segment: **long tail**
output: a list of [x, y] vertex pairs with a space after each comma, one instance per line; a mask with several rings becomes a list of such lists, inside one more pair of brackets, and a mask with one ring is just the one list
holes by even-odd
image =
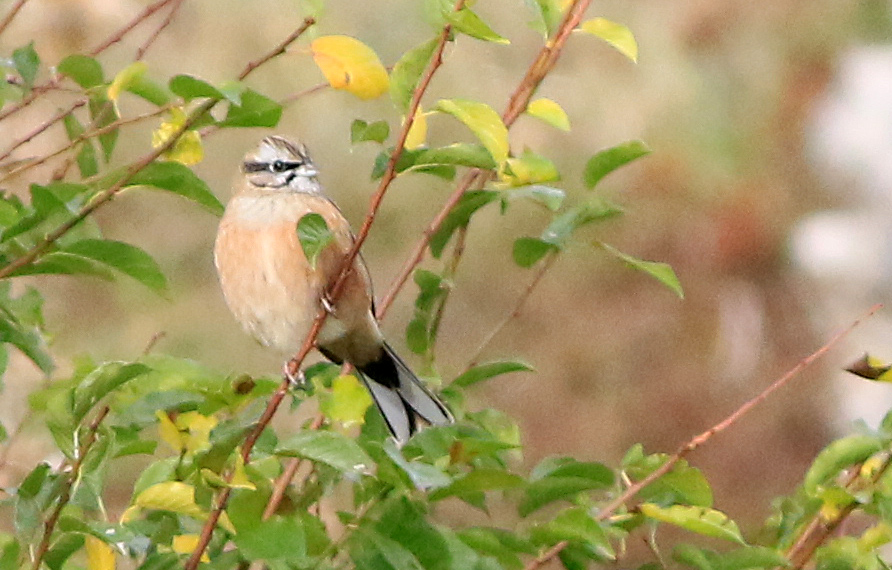
[[417, 421], [419, 417], [431, 425], [446, 425], [453, 422], [453, 417], [444, 404], [426, 388], [418, 378], [389, 345], [385, 344], [381, 358], [364, 366], [359, 369], [361, 379], [369, 390], [389, 429], [399, 446], [404, 444], [417, 429]]

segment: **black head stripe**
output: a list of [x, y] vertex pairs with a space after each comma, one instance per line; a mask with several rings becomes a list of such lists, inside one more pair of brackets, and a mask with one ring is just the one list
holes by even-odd
[[284, 161], [278, 160], [272, 163], [253, 161], [248, 161], [243, 164], [243, 171], [247, 173], [266, 172], [282, 172], [296, 169], [303, 165], [304, 163], [300, 161]]

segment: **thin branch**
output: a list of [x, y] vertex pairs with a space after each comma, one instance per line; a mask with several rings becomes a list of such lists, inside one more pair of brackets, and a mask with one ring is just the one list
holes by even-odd
[[[824, 355], [863, 321], [881, 309], [883, 305], [879, 304], [870, 308], [867, 312], [830, 338], [824, 345], [803, 359], [759, 394], [745, 403], [723, 420], [683, 445], [659, 468], [643, 479], [631, 485], [621, 495], [601, 509], [597, 517], [600, 521], [607, 519], [645, 487], [669, 472], [674, 466], [697, 448], [708, 441], [715, 435], [733, 425], [756, 406], [768, 398], [771, 394], [785, 385], [816, 360]], [[567, 545], [566, 540], [556, 544], [548, 551], [529, 564], [524, 570], [534, 570], [557, 556]]]
[[6, 152], [0, 156], [0, 163], [11, 156], [14, 151], [21, 146], [27, 143], [60, 121], [66, 116], [87, 103], [87, 99], [81, 99], [68, 106], [68, 107], [59, 111], [52, 117], [37, 127], [33, 130], [17, 140], [13, 142]]
[[811, 364], [824, 355], [864, 320], [878, 311], [883, 306], [879, 304], [870, 308], [867, 312], [830, 338], [823, 346], [800, 361], [792, 368], [756, 396], [745, 403], [720, 422], [693, 438], [678, 449], [662, 466], [646, 477], [630, 486], [625, 492], [603, 508], [597, 517], [601, 520], [606, 519], [642, 489], [672, 469], [677, 463], [717, 434], [732, 426], [755, 407], [763, 402], [773, 393], [784, 386]]
[[523, 292], [518, 298], [511, 312], [503, 318], [501, 322], [492, 329], [480, 345], [467, 366], [468, 370], [477, 364], [483, 352], [491, 342], [511, 321], [519, 316], [527, 301], [544, 276], [553, 265], [557, 258], [557, 253], [552, 250], [540, 264], [532, 279]]
[[72, 489], [76, 480], [80, 477], [80, 470], [90, 449], [95, 442], [99, 426], [111, 410], [108, 406], [104, 406], [90, 424], [83, 444], [77, 450], [77, 454], [68, 475], [64, 480], [54, 510], [44, 524], [43, 534], [34, 555], [32, 570], [40, 570], [44, 557], [49, 549], [52, 535], [62, 511], [70, 500]]
[[142, 60], [148, 50], [153, 44], [164, 30], [170, 25], [173, 19], [183, 4], [183, 0], [174, 0], [174, 4], [171, 8], [168, 14], [160, 24], [140, 47], [137, 51], [134, 60], [138, 61]]
[[[132, 20], [113, 34], [101, 44], [92, 50], [88, 55], [95, 57], [119, 41], [128, 33], [140, 23], [169, 3], [176, 0], [160, 0], [148, 6]], [[63, 76], [57, 74], [45, 83], [33, 87], [30, 92], [17, 103], [4, 111], [0, 111], [0, 121], [18, 112], [32, 104], [42, 94], [55, 88], [61, 83]]]
[[[302, 463], [301, 458], [297, 457], [291, 459], [283, 472], [276, 481], [270, 497], [262, 515], [262, 519], [266, 520], [275, 513], [285, 495], [287, 489], [296, 475], [299, 468]], [[324, 422], [324, 414], [318, 413], [308, 428], [309, 430], [314, 431], [318, 430]]]
[[[852, 500], [849, 504], [842, 507], [832, 520], [826, 521], [823, 514], [819, 511], [806, 526], [798, 539], [785, 555], [794, 570], [800, 570], [811, 560], [817, 549], [831, 537], [842, 524], [861, 504], [856, 500]], [[874, 472], [869, 480], [875, 485], [886, 473], [892, 465], [892, 456], [887, 456], [881, 467]], [[853, 493], [857, 490], [853, 488], [860, 476], [860, 466], [855, 466], [843, 486]]]
[[27, 1], [28, 0], [18, 0], [11, 8], [10, 10], [4, 18], [0, 23], [0, 34], [2, 34], [10, 24]]
[[[511, 96], [502, 117], [505, 126], [509, 128], [523, 112], [546, 76], [556, 64], [564, 45], [572, 32], [579, 24], [591, 0], [576, 0], [568, 10], [554, 37], [549, 39], [528, 69], [525, 75]], [[398, 292], [403, 288], [413, 270], [422, 260], [430, 239], [437, 231], [451, 210], [459, 201], [465, 192], [476, 183], [482, 184], [490, 174], [474, 168], [465, 176], [447, 200], [444, 205], [425, 230], [387, 292], [378, 305], [377, 316], [381, 319], [389, 308]]]
[[9, 170], [7, 173], [0, 177], [0, 183], [8, 179], [30, 169], [46, 163], [50, 160], [72, 149], [78, 144], [84, 141], [115, 130], [121, 127], [137, 123], [150, 118], [156, 117], [170, 110], [170, 109], [176, 105], [170, 104], [145, 113], [128, 118], [119, 119], [99, 128], [88, 130], [71, 140], [64, 146], [56, 150], [32, 160], [26, 160], [18, 166]]
[[129, 32], [156, 12], [172, 2], [178, 2], [182, 0], [157, 0], [156, 2], [148, 6], [139, 14], [124, 26], [91, 51], [88, 55], [95, 57], [122, 39]]
[[299, 27], [276, 47], [265, 55], [259, 59], [249, 62], [238, 77], [239, 82], [246, 79], [252, 72], [272, 59], [285, 53], [290, 45], [305, 33], [309, 27], [315, 24], [315, 19], [312, 17], [306, 17], [300, 27]]

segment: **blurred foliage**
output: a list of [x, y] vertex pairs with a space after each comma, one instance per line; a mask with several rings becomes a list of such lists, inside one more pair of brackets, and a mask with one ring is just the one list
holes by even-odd
[[[565, 180], [547, 142], [521, 151], [511, 143], [511, 120], [458, 86], [421, 109], [419, 102], [448, 45], [463, 37], [512, 50], [501, 22], [490, 22], [471, 4], [429, 0], [423, 12], [436, 33], [396, 57], [389, 73], [373, 48], [347, 35], [322, 35], [308, 42], [310, 55], [331, 87], [365, 100], [389, 96], [393, 106], [371, 120], [353, 118], [344, 140], [380, 146], [367, 171], [386, 188], [393, 177], [433, 176], [462, 190], [452, 207], [446, 201], [441, 222], [426, 236], [434, 264], [412, 272], [418, 291], [406, 336], [457, 417], [456, 425], [424, 429], [400, 450], [387, 438], [385, 427], [354, 379], [326, 363], [307, 368], [305, 389], [287, 394], [295, 408], [318, 398], [322, 412], [292, 435], [277, 430], [263, 414], [285, 391], [276, 379], [223, 374], [207, 364], [149, 351], [132, 361], [78, 361], [71, 372], [58, 372], [42, 309], [44, 280], [53, 275], [131, 278], [155, 294], [170, 296], [169, 280], [153, 257], [138, 245], [106, 237], [97, 214], [121, 194], [160, 188], [219, 216], [223, 206], [191, 166], [203, 160], [205, 139], [215, 133], [278, 126], [287, 101], [247, 81], [249, 74], [285, 52], [290, 42], [247, 64], [240, 76], [219, 81], [179, 72], [163, 80], [137, 57], [117, 65], [100, 57], [115, 37], [91, 54], [71, 54], [48, 66], [31, 41], [5, 53], [0, 122], [51, 96], [57, 108], [8, 141], [0, 161], [0, 180], [29, 179], [27, 198], [6, 192], [0, 199], [0, 369], [6, 370], [11, 351], [25, 355], [48, 379], [28, 400], [31, 416], [48, 430], [62, 465], [39, 462], [18, 482], [5, 488], [1, 508], [11, 525], [0, 537], [0, 567], [114, 569], [117, 559], [129, 557], [138, 568], [243, 568], [258, 561], [270, 568], [536, 568], [556, 558], [569, 570], [623, 561], [630, 543], [643, 537], [654, 553], [646, 567], [669, 565], [661, 553], [668, 542], [675, 563], [700, 569], [800, 567], [813, 561], [818, 568], [884, 568], [876, 551], [892, 539], [889, 469], [892, 423], [835, 441], [818, 454], [794, 495], [780, 500], [764, 529], [751, 539], [715, 504], [707, 477], [678, 454], [647, 454], [641, 444], [632, 445], [617, 468], [571, 457], [547, 456], [530, 469], [522, 467], [519, 428], [507, 414], [491, 409], [472, 411], [466, 406], [467, 390], [507, 373], [533, 371], [530, 365], [514, 358], [483, 362], [471, 357], [458, 375], [441, 378], [437, 349], [468, 227], [488, 213], [503, 216], [523, 205], [542, 213], [545, 229], [524, 228], [503, 254], [533, 275], [502, 327], [507, 326], [555, 259], [591, 250], [656, 279], [681, 298], [680, 281], [668, 264], [639, 259], [591, 236], [623, 213], [599, 184], [606, 176], [651, 152], [639, 140], [616, 144], [587, 158], [580, 181]], [[524, 6], [547, 54], [581, 2], [535, 0]], [[627, 27], [599, 17], [572, 25], [605, 41], [630, 61], [638, 60], [638, 43]], [[127, 506], [118, 517], [107, 508], [106, 489], [119, 481], [118, 465], [140, 455], [147, 465], [128, 486]], [[576, 119], [552, 98], [538, 98], [523, 106], [530, 116], [563, 133]], [[67, 140], [34, 158], [12, 159], [15, 150], [59, 123]], [[328, 244], [328, 229], [309, 216], [295, 228], [310, 257]], [[135, 159], [119, 152], [134, 124], [153, 125], [152, 146]], [[487, 516], [488, 524], [444, 524], [434, 511], [460, 504]], [[156, 31], [162, 35], [182, 3], [161, 0], [150, 6], [170, 11]], [[683, 528], [696, 543], [656, 536], [665, 525]], [[843, 537], [835, 531], [854, 515], [866, 522]], [[461, 129], [428, 130], [427, 117], [439, 117]], [[36, 168], [52, 160], [56, 169], [47, 178]], [[17, 428], [2, 425], [3, 438], [20, 437]], [[133, 227], [133, 239], [152, 228]], [[409, 19], [401, 27], [425, 29]]]

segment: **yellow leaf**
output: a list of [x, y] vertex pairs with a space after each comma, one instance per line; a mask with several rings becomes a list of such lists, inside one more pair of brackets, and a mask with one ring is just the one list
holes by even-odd
[[129, 65], [120, 71], [115, 77], [107, 89], [108, 98], [116, 102], [121, 92], [125, 90], [145, 73], [147, 67], [144, 62], [138, 61]]
[[87, 570], [114, 570], [116, 566], [114, 552], [110, 546], [106, 543], [92, 535], [85, 536], [85, 547], [87, 558]]
[[567, 115], [560, 105], [552, 100], [545, 98], [541, 98], [530, 102], [526, 110], [526, 113], [547, 123], [561, 130], [566, 131], [570, 131], [570, 123]]
[[209, 439], [210, 433], [214, 427], [218, 424], [217, 418], [213, 416], [205, 416], [197, 412], [192, 411], [179, 414], [176, 419], [176, 425], [181, 432], [187, 432], [184, 440], [185, 448], [188, 453], [194, 453], [208, 449], [211, 445]]
[[[203, 148], [200, 133], [195, 130], [188, 130], [181, 134], [179, 138], [161, 157], [167, 160], [179, 162], [187, 166], [199, 163], [203, 158]], [[187, 116], [179, 107], [170, 110], [170, 118], [162, 122], [160, 126], [152, 134], [152, 145], [156, 149], [169, 142], [172, 137], [181, 132]]]
[[170, 419], [164, 410], [156, 410], [156, 416], [159, 421], [159, 435], [163, 441], [169, 445], [175, 452], [180, 453], [184, 450], [184, 443], [182, 435], [176, 425]]
[[373, 50], [358, 40], [348, 36], [334, 35], [319, 37], [311, 43], [310, 48], [315, 62], [333, 88], [345, 90], [362, 99], [373, 99], [385, 93], [389, 87], [389, 79], [386, 70]]
[[509, 150], [508, 131], [498, 113], [488, 105], [475, 101], [459, 99], [444, 99], [437, 102], [436, 109], [454, 116], [466, 125], [476, 136], [487, 150], [497, 164], [501, 164], [507, 159]]
[[[175, 553], [183, 555], [192, 553], [198, 547], [200, 536], [196, 534], [188, 534], [186, 535], [182, 535], [174, 536], [172, 540], [172, 548]], [[210, 559], [206, 551], [202, 553], [201, 562], [209, 563]]]
[[229, 485], [234, 488], [248, 489], [252, 490], [256, 489], [255, 485], [250, 481], [246, 473], [244, 460], [241, 453], [236, 453], [236, 462]]
[[141, 492], [134, 501], [135, 506], [146, 509], [161, 510], [169, 511], [201, 519], [206, 518], [206, 513], [195, 501], [193, 486], [182, 482], [168, 481], [153, 485]]
[[522, 156], [505, 160], [505, 166], [500, 173], [500, 181], [511, 187], [516, 187], [555, 181], [560, 178], [557, 168], [551, 160], [527, 150]]
[[595, 35], [608, 43], [632, 61], [637, 63], [638, 53], [638, 46], [633, 34], [626, 26], [611, 21], [603, 18], [595, 18], [581, 23], [580, 29], [588, 33]]
[[347, 427], [355, 425], [361, 425], [364, 421], [365, 412], [372, 403], [368, 392], [353, 375], [341, 375], [333, 380], [331, 393], [320, 403], [322, 410], [326, 417]]
[[413, 122], [409, 130], [404, 147], [409, 150], [413, 150], [424, 146], [426, 141], [427, 129], [427, 123], [426, 116], [422, 111], [420, 105], [415, 114]]

